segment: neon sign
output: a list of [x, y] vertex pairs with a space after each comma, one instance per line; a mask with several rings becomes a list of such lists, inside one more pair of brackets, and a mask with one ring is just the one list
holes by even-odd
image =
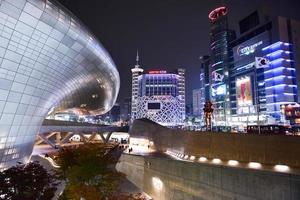
[[224, 77], [225, 76], [218, 73], [215, 71], [213, 71], [212, 74], [212, 80], [217, 81], [223, 81]]
[[237, 53], [239, 56], [248, 55], [254, 53], [257, 47], [263, 44], [263, 41], [260, 41], [256, 43], [249, 46], [244, 46], [242, 45], [237, 48]]
[[168, 73], [164, 70], [153, 70], [149, 71], [149, 74], [164, 74]]
[[227, 14], [227, 8], [225, 7], [219, 7], [210, 12], [208, 16], [209, 18], [212, 22], [216, 21], [219, 17], [224, 16]]

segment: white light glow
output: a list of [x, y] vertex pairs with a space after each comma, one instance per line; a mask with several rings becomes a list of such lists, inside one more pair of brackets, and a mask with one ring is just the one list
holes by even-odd
[[60, 168], [60, 166], [56, 164], [56, 163], [51, 157], [47, 157], [40, 155], [38, 156], [44, 159], [48, 160], [49, 163], [55, 168]]
[[215, 158], [211, 161], [215, 164], [217, 164], [221, 163], [221, 160], [217, 158]]
[[235, 166], [239, 164], [239, 162], [235, 160], [229, 160], [228, 163], [228, 165]]
[[190, 159], [191, 160], [195, 160], [195, 156], [191, 156]]
[[152, 177], [152, 184], [155, 189], [161, 191], [163, 187], [163, 184], [161, 180], [157, 177]]
[[289, 171], [290, 167], [289, 169], [289, 166], [285, 165], [275, 165], [274, 168], [276, 171], [284, 172]]
[[251, 168], [258, 169], [262, 167], [262, 165], [260, 163], [256, 162], [249, 162], [249, 165], [248, 163], [249, 168]]
[[188, 159], [189, 157], [190, 156], [186, 155], [185, 154], [184, 159]]
[[206, 162], [207, 160], [207, 158], [205, 157], [200, 157], [199, 160], [201, 162]]

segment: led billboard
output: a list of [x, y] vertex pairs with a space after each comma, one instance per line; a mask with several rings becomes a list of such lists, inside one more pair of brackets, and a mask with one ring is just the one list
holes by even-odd
[[[249, 112], [249, 107], [253, 105], [253, 99], [252, 90], [251, 77], [249, 76], [244, 76], [236, 79], [236, 93], [237, 103], [238, 113], [245, 113]], [[245, 108], [247, 109], [242, 109]]]
[[212, 88], [212, 94], [213, 98], [215, 96], [225, 95], [226, 93], [226, 85], [224, 84], [220, 85], [217, 86], [213, 87]]

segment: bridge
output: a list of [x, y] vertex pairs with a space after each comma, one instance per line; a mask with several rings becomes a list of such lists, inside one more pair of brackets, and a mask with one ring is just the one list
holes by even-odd
[[36, 139], [35, 145], [39, 145], [45, 143], [49, 145], [53, 148], [58, 148], [70, 142], [70, 139], [77, 134], [80, 138], [80, 142], [83, 143], [92, 142], [96, 140], [99, 136], [103, 142], [107, 143], [109, 140], [113, 132], [128, 132], [128, 126], [118, 127], [119, 126], [103, 125], [95, 124], [64, 121], [52, 120], [44, 120], [43, 124], [39, 131], [37, 141]]
[[[258, 199], [269, 200], [281, 200], [285, 199], [294, 200], [300, 200], [300, 137], [294, 136], [280, 136], [215, 133], [187, 131], [166, 128], [148, 120], [139, 119], [134, 121], [129, 131], [131, 152], [127, 150], [122, 154], [115, 168], [126, 175], [129, 180], [154, 199], [167, 200], [197, 199], [210, 200], [226, 199], [231, 200], [254, 200]], [[69, 145], [68, 142], [73, 135], [80, 135], [81, 143], [92, 142], [97, 136], [107, 143], [113, 132], [128, 132], [128, 127], [107, 126], [83, 123], [52, 121], [46, 120], [40, 130], [37, 143], [45, 142], [55, 148], [64, 145]]]

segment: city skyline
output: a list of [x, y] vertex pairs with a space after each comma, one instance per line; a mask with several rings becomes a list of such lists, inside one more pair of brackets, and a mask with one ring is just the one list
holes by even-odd
[[0, 0], [0, 199], [98, 199], [175, 200], [198, 199], [206, 200], [229, 199], [300, 200], [300, 27], [299, 0], [278, 1], [271, 12], [274, 0], [251, 1], [147, 0], [96, 0], [60, 0], [65, 6], [55, 0]]
[[[111, 55], [120, 73], [121, 81], [122, 82], [118, 99], [118, 103], [128, 96], [131, 90], [131, 79], [127, 79], [132, 75], [130, 70], [135, 64], [135, 60], [136, 50], [139, 49], [140, 57], [140, 64], [146, 71], [152, 69], [173, 70], [180, 67], [186, 69], [186, 76], [189, 80], [186, 86], [186, 93], [187, 103], [192, 103], [192, 90], [199, 88], [200, 60], [200, 56], [209, 54], [209, 26], [208, 13], [216, 7], [222, 5], [226, 5], [228, 9], [229, 26], [233, 29], [237, 30], [237, 22], [253, 11], [263, 3], [271, 6], [275, 14], [300, 19], [297, 9], [300, 2], [291, 0], [289, 4], [285, 1], [277, 1], [275, 6], [271, 1], [256, 1], [252, 2], [238, 1], [195, 1], [189, 0], [188, 2], [176, 1], [153, 1], [149, 2], [135, 1], [111, 1], [107, 2], [99, 1], [82, 1], [58, 0], [75, 14], [79, 19], [85, 23], [88, 27], [100, 40]], [[93, 11], [93, 15], [89, 14]], [[283, 7], [287, 9], [280, 9]]]

